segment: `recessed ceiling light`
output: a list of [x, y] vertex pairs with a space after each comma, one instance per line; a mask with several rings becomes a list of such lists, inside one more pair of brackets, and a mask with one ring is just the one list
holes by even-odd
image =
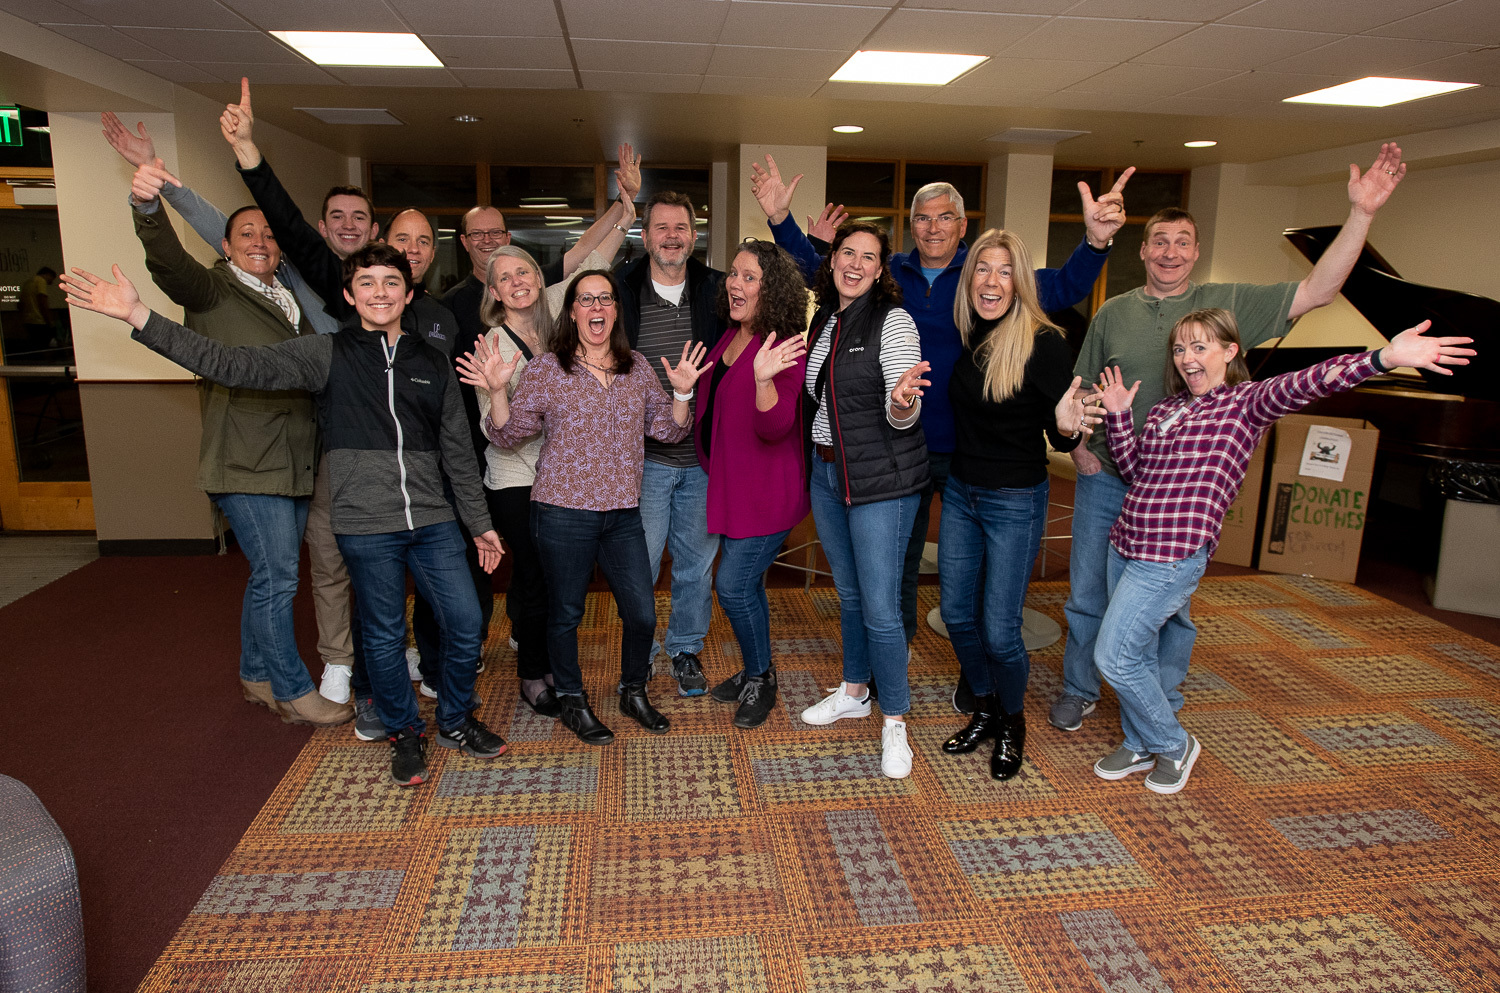
[[281, 40], [318, 65], [339, 66], [404, 67], [442, 67], [442, 63], [415, 34], [405, 33], [332, 32], [318, 31], [270, 31], [271, 35]]
[[1205, 148], [1217, 146], [1217, 141], [1213, 140], [1196, 140], [1184, 142], [1184, 147], [1191, 148]]
[[987, 60], [986, 56], [970, 55], [905, 52], [858, 51], [829, 80], [920, 85], [943, 85]]
[[451, 117], [454, 122], [469, 124], [481, 122], [483, 118], [479, 116], [470, 114], [459, 114]]
[[862, 133], [864, 130], [863, 126], [851, 125], [839, 125], [832, 128], [833, 132], [848, 134]]
[[1284, 99], [1282, 102], [1346, 106], [1382, 107], [1475, 87], [1479, 84], [1381, 77], [1367, 77], [1354, 81]]

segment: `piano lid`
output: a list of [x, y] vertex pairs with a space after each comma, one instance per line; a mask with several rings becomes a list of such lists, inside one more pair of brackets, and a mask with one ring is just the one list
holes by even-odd
[[[1422, 285], [1405, 279], [1367, 242], [1342, 289], [1343, 296], [1387, 339], [1425, 320], [1432, 320], [1431, 335], [1472, 337], [1477, 354], [1467, 366], [1451, 366], [1452, 377], [1419, 370], [1428, 385], [1439, 392], [1486, 400], [1500, 400], [1500, 359], [1500, 301], [1460, 291]], [[1341, 229], [1337, 226], [1321, 226], [1285, 230], [1284, 235], [1314, 265]]]

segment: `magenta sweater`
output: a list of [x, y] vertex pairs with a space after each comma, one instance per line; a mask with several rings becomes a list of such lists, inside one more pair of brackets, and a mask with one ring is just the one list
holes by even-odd
[[[734, 363], [726, 369], [715, 400], [712, 425], [698, 421], [706, 402], [711, 369], [700, 379], [695, 406], [695, 443], [699, 460], [708, 472], [707, 532], [739, 539], [767, 535], [790, 529], [806, 517], [810, 507], [802, 446], [803, 428], [798, 421], [798, 395], [805, 373], [805, 356], [775, 378], [779, 400], [771, 411], [756, 410], [753, 362], [759, 343], [753, 339]], [[717, 362], [739, 330], [731, 326], [706, 357]], [[704, 456], [701, 431], [712, 431], [711, 459]]]

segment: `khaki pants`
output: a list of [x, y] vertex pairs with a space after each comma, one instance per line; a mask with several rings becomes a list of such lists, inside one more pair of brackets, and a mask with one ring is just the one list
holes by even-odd
[[311, 581], [319, 636], [318, 651], [325, 665], [353, 666], [353, 646], [350, 624], [351, 615], [350, 580], [331, 527], [328, 461], [326, 452], [319, 462], [305, 530], [305, 539], [309, 549]]

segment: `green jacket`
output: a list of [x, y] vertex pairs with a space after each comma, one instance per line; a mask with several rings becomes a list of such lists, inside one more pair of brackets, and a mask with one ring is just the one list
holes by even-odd
[[[199, 380], [202, 429], [197, 486], [207, 493], [240, 493], [303, 497], [312, 493], [317, 453], [317, 436], [312, 395], [302, 390], [272, 391], [228, 388], [207, 380]], [[187, 253], [162, 210], [146, 215], [136, 208], [133, 213], [136, 232], [146, 250], [146, 262], [154, 282], [186, 311], [186, 326], [199, 334], [228, 346], [266, 345], [313, 333], [305, 315], [295, 329], [274, 302], [241, 283], [223, 258], [208, 269]]]

